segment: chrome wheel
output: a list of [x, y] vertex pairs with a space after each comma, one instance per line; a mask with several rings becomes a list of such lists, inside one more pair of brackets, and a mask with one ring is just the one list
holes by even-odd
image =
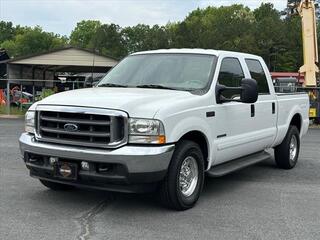
[[297, 139], [295, 135], [292, 135], [292, 137], [290, 141], [290, 147], [289, 149], [290, 159], [293, 163], [294, 162], [297, 154], [298, 148], [297, 150], [298, 146], [297, 147], [298, 143]]
[[198, 175], [199, 175], [197, 162], [195, 158], [191, 156], [187, 156], [183, 161], [180, 169], [179, 178], [179, 188], [182, 194], [186, 197], [188, 197], [192, 195], [196, 188], [198, 181]]

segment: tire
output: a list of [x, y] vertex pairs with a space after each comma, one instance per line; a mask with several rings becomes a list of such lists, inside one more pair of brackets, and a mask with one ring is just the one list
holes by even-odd
[[[180, 211], [192, 208], [196, 203], [199, 198], [201, 192], [203, 187], [204, 179], [204, 161], [202, 152], [198, 144], [192, 141], [183, 140], [177, 144], [169, 166], [167, 174], [164, 180], [161, 184], [160, 189], [160, 198], [162, 203], [167, 207]], [[182, 169], [186, 171], [181, 171], [186, 174], [180, 172]], [[187, 179], [193, 179], [190, 181]], [[185, 184], [188, 182], [190, 184]]]
[[75, 187], [70, 185], [62, 184], [54, 182], [43, 180], [39, 180], [44, 186], [52, 190], [57, 191], [66, 191], [74, 189]]
[[276, 147], [275, 148], [275, 160], [276, 164], [279, 168], [286, 169], [291, 169], [295, 167], [297, 163], [299, 155], [300, 149], [300, 135], [298, 130], [296, 126], [294, 126], [290, 125], [289, 129], [282, 143]]

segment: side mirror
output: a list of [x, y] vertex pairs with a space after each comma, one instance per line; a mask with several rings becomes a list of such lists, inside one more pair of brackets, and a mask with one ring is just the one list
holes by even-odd
[[[216, 89], [216, 99], [217, 103], [232, 102], [254, 103], [257, 101], [258, 97], [258, 88], [256, 80], [252, 79], [245, 79], [245, 78], [241, 80], [241, 87], [228, 87], [224, 85], [217, 84]], [[240, 99], [231, 99], [225, 98], [222, 94], [222, 92], [226, 91], [230, 90], [234, 92], [238, 92], [239, 96], [240, 94]]]
[[240, 101], [244, 103], [254, 103], [257, 101], [258, 97], [258, 90], [257, 81], [253, 79], [242, 79], [241, 84], [241, 90], [240, 97]]

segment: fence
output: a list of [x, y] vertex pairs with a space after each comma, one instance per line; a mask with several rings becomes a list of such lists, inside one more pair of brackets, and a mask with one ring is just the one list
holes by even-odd
[[[89, 83], [84, 80], [75, 79], [70, 81], [63, 78], [59, 80], [46, 80], [24, 79], [0, 79], [0, 106], [6, 106], [6, 114], [10, 115], [10, 111], [12, 106], [17, 107], [22, 111], [30, 106], [35, 102], [40, 100], [54, 93], [70, 90], [78, 89], [92, 86], [92, 79]], [[320, 88], [306, 88], [298, 87], [295, 85], [286, 84], [282, 86], [275, 86], [276, 92], [288, 93], [299, 92], [306, 92], [309, 94], [310, 102], [310, 118], [313, 118], [320, 122]]]
[[305, 92], [308, 94], [310, 102], [309, 114], [309, 118], [315, 122], [313, 123], [320, 124], [320, 87], [307, 87], [305, 88], [298, 88], [298, 91], [301, 92]]
[[51, 80], [20, 79], [0, 79], [0, 105], [5, 106], [6, 108], [6, 114], [10, 115], [12, 107], [20, 108], [20, 110], [26, 109], [30, 106], [35, 102], [40, 100], [49, 95], [59, 92], [87, 87], [88, 84], [82, 80]]

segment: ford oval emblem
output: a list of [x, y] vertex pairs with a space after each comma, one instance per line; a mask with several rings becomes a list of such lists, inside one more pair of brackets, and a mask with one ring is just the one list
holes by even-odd
[[78, 131], [79, 128], [77, 124], [68, 123], [64, 125], [64, 130], [68, 131], [69, 132], [73, 132]]

